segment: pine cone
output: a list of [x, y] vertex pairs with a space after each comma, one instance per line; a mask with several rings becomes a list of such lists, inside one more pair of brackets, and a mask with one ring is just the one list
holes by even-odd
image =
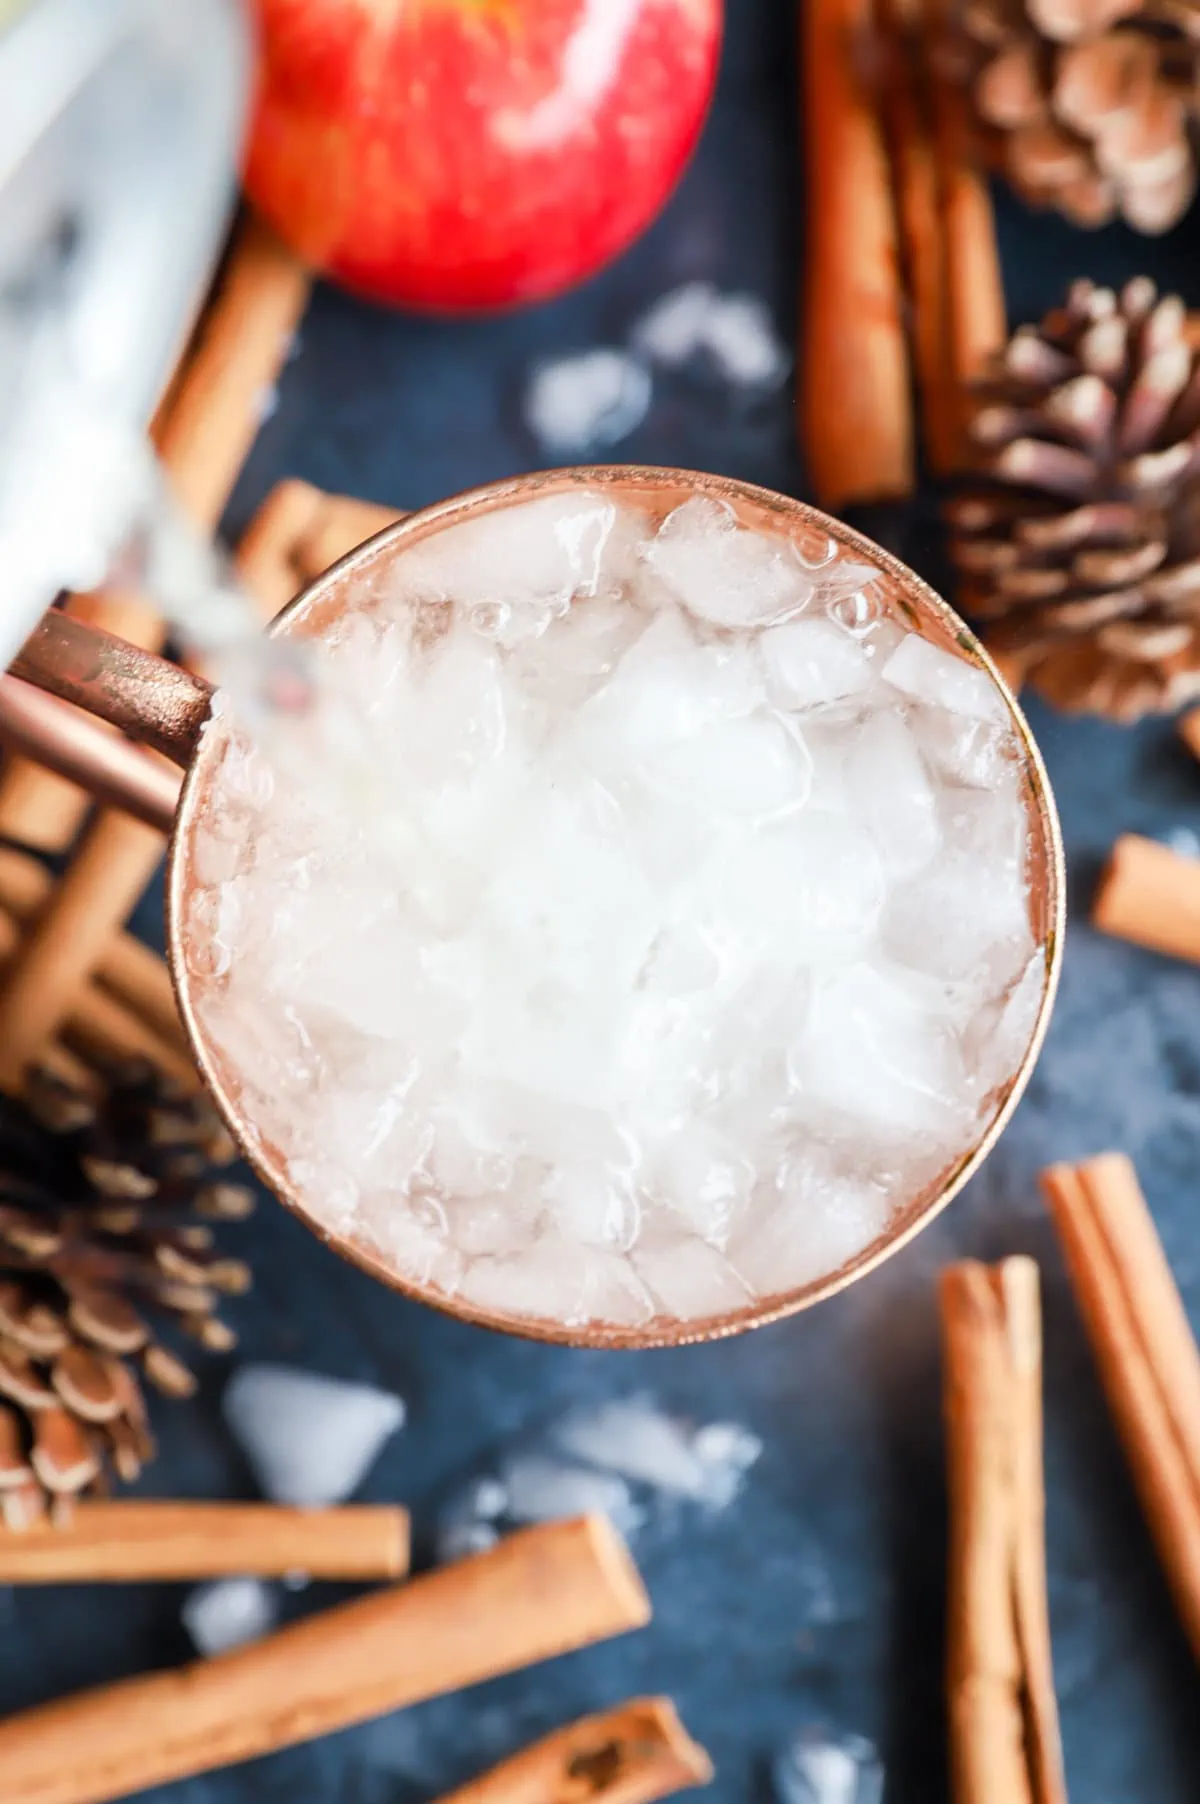
[[1158, 234], [1178, 221], [1190, 205], [1196, 186], [1194, 115], [1200, 79], [1200, 17], [1195, 7], [1167, 0], [960, 0], [959, 74], [970, 83], [990, 160], [1032, 205], [1055, 207], [1077, 224], [1096, 227], [1119, 215], [1141, 232]]
[[169, 1396], [190, 1395], [195, 1382], [187, 1365], [154, 1337], [146, 1313], [163, 1318], [211, 1349], [227, 1349], [234, 1339], [216, 1313], [220, 1295], [242, 1292], [250, 1280], [245, 1265], [219, 1256], [204, 1218], [241, 1218], [253, 1204], [249, 1190], [220, 1180], [214, 1168], [228, 1164], [235, 1151], [208, 1099], [176, 1093], [145, 1067], [114, 1072], [104, 1101], [96, 1104], [42, 1073], [31, 1078], [24, 1104], [0, 1097], [0, 1511], [10, 1527], [26, 1526], [51, 1506], [60, 1514], [78, 1494], [106, 1489], [111, 1472], [130, 1482], [154, 1452], [138, 1373]]
[[1191, 346], [1187, 316], [1179, 297], [1158, 298], [1154, 284], [1144, 277], [1128, 284], [1120, 297], [1087, 281], [1074, 284], [1063, 307], [1016, 333], [975, 396], [970, 431], [981, 477], [950, 505], [951, 552], [962, 579], [962, 610], [982, 623], [987, 642], [997, 653], [1016, 656], [1029, 680], [1058, 705], [1129, 720], [1148, 712], [1171, 710], [1200, 694], [1200, 360]]

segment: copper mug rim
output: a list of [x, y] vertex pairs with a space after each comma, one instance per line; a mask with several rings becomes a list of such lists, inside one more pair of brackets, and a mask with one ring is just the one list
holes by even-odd
[[[459, 1320], [537, 1341], [584, 1347], [639, 1348], [691, 1344], [725, 1337], [780, 1320], [838, 1293], [900, 1251], [949, 1204], [986, 1159], [1011, 1118], [1040, 1052], [1052, 1009], [1061, 966], [1065, 899], [1064, 857], [1058, 819], [1043, 760], [1015, 698], [986, 651], [949, 604], [901, 562], [870, 539], [802, 502], [740, 480], [668, 468], [611, 464], [542, 472], [485, 484], [403, 517], [339, 560], [283, 608], [268, 630], [282, 634], [325, 614], [321, 629], [353, 606], [353, 590], [408, 546], [467, 518], [541, 495], [586, 490], [710, 496], [781, 530], [819, 532], [876, 567], [889, 583], [894, 601], [926, 636], [942, 638], [987, 672], [1004, 699], [1023, 749], [1038, 880], [1033, 889], [1042, 924], [1046, 972], [1036, 1024], [1020, 1065], [994, 1113], [973, 1146], [942, 1177], [897, 1212], [877, 1239], [832, 1272], [719, 1315], [690, 1320], [655, 1319], [641, 1328], [566, 1324], [489, 1309], [400, 1273], [361, 1235], [335, 1232], [314, 1217], [288, 1183], [285, 1160], [261, 1144], [197, 1018], [185, 953], [184, 904], [189, 885], [187, 850], [194, 821], [202, 811], [208, 762], [201, 731], [212, 693], [205, 684], [144, 653], [115, 652], [86, 695], [45, 668], [55, 657], [31, 643], [13, 669], [122, 725], [187, 767], [170, 833], [166, 899], [168, 961], [182, 1018], [199, 1071], [234, 1139], [259, 1179], [327, 1245], [387, 1287]], [[128, 666], [137, 671], [133, 704], [105, 707], [95, 688], [122, 687]], [[158, 666], [156, 688], [145, 666]]]

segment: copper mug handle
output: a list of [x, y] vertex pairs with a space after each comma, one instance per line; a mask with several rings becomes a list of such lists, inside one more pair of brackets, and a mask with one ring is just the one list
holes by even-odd
[[[178, 777], [158, 758], [148, 757], [138, 746], [146, 746], [183, 770], [190, 763], [211, 705], [212, 687], [205, 680], [55, 608], [42, 619], [12, 664], [10, 675], [0, 677], [0, 737], [12, 747], [84, 788], [102, 802], [122, 809], [167, 833], [172, 827], [179, 791]], [[79, 708], [120, 729], [125, 738], [105, 733], [80, 716]]]

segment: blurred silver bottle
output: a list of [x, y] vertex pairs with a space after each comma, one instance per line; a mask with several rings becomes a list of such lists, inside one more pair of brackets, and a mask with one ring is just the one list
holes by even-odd
[[8, 661], [58, 590], [97, 585], [136, 521], [137, 462], [127, 454], [132, 435], [144, 431], [206, 287], [233, 202], [251, 68], [250, 37], [242, 0], [0, 0], [0, 669]]

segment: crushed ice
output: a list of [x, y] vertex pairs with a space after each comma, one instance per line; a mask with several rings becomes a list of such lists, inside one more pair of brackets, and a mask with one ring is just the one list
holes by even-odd
[[579, 456], [615, 445], [641, 425], [650, 404], [652, 384], [650, 374], [642, 362], [620, 349], [601, 347], [537, 364], [529, 376], [524, 397], [524, 420], [539, 445], [555, 455]]
[[192, 845], [190, 960], [202, 1027], [305, 1204], [330, 1231], [353, 1232], [407, 1279], [464, 1299], [486, 1315], [629, 1328], [731, 1313], [829, 1274], [877, 1241], [892, 1218], [976, 1144], [1019, 1065], [1041, 1009], [1045, 959], [1030, 930], [1026, 872], [1029, 830], [1022, 747], [998, 690], [973, 662], [908, 630], [871, 567], [827, 547], [746, 529], [722, 501], [696, 496], [659, 521], [582, 489], [480, 515], [412, 545], [332, 640], [322, 706], [349, 712], [372, 755], [353, 794], [309, 757], [310, 782], [285, 781], [221, 714], [213, 806]]
[[656, 1503], [683, 1502], [715, 1514], [734, 1503], [762, 1450], [761, 1439], [743, 1424], [720, 1420], [698, 1425], [671, 1414], [646, 1395], [576, 1408], [542, 1434], [523, 1438], [505, 1452], [492, 1472], [474, 1479], [454, 1493], [440, 1513], [437, 1542], [439, 1557], [445, 1562], [492, 1546], [506, 1528], [593, 1512], [605, 1514], [626, 1537], [642, 1526]]
[[724, 293], [705, 281], [692, 281], [660, 297], [639, 320], [632, 334], [633, 347], [647, 360], [673, 370], [698, 360], [707, 360], [720, 378], [737, 387], [776, 388], [787, 378], [791, 357], [775, 328], [769, 308], [758, 296], [742, 293]]
[[833, 1735], [816, 1727], [804, 1730], [777, 1757], [773, 1765], [774, 1787], [779, 1804], [882, 1804], [884, 1785], [883, 1767], [871, 1742], [858, 1735]]
[[262, 1638], [275, 1626], [278, 1614], [277, 1594], [273, 1588], [256, 1577], [230, 1577], [204, 1584], [190, 1591], [184, 1601], [181, 1612], [184, 1627], [197, 1652], [209, 1658]]
[[223, 1394], [222, 1407], [227, 1425], [243, 1451], [265, 1497], [275, 1502], [300, 1507], [321, 1507], [341, 1502], [352, 1494], [374, 1462], [385, 1441], [404, 1423], [405, 1409], [401, 1398], [377, 1389], [266, 1363], [244, 1365], [234, 1373]]

